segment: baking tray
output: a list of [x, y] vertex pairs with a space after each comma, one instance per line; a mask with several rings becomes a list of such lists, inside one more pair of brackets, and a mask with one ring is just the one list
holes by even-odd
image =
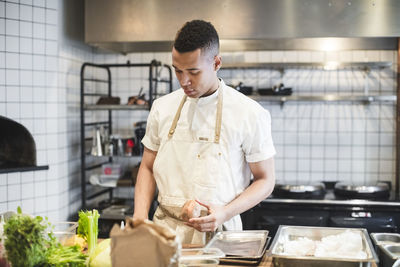
[[[374, 263], [379, 261], [374, 250], [366, 229], [356, 228], [341, 228], [321, 227], [291, 226], [281, 225], [278, 229], [270, 249], [270, 256], [272, 256], [274, 266], [278, 266], [283, 267], [287, 266], [306, 267], [314, 266], [333, 267], [350, 267], [354, 266], [361, 267], [370, 267]], [[288, 255], [284, 253], [284, 244], [285, 240], [295, 240], [304, 237], [314, 240], [321, 240], [321, 238], [331, 235], [336, 235], [342, 233], [347, 230], [361, 233], [363, 250], [367, 255], [366, 259], [351, 258], [329, 257], [303, 256]]]
[[216, 233], [215, 235], [206, 246], [206, 248], [211, 248], [215, 247], [221, 249], [225, 253], [226, 257], [231, 259], [235, 258], [248, 259], [252, 259], [256, 260], [262, 257], [265, 251], [267, 243], [268, 237], [268, 231], [264, 230], [247, 230], [243, 231], [224, 231]]
[[264, 256], [265, 252], [266, 251], [268, 246], [271, 239], [271, 237], [267, 237], [267, 241], [266, 241], [262, 252], [262, 256], [260, 257], [255, 257], [235, 256], [227, 256], [220, 259], [220, 263], [222, 264], [239, 265], [259, 265], [259, 264]]

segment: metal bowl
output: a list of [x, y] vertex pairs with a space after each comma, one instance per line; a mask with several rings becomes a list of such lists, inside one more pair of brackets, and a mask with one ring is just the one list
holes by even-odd
[[273, 194], [275, 197], [282, 198], [289, 198], [312, 199], [320, 199], [324, 198], [326, 192], [325, 189], [325, 185], [321, 183], [317, 183], [317, 184], [310, 185], [290, 184], [276, 184], [274, 188]]
[[340, 197], [351, 198], [369, 199], [380, 198], [388, 198], [390, 194], [390, 188], [388, 184], [384, 183], [378, 183], [374, 185], [361, 185], [342, 183], [337, 183], [334, 188], [335, 195]]

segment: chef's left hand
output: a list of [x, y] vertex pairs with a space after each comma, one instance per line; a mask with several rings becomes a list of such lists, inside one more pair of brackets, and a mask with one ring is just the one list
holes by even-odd
[[187, 225], [192, 227], [201, 232], [213, 232], [221, 225], [226, 221], [226, 215], [225, 206], [215, 205], [207, 205], [196, 200], [197, 203], [206, 208], [207, 208], [208, 214], [207, 216], [197, 218], [193, 218], [189, 219], [189, 222], [185, 223]]

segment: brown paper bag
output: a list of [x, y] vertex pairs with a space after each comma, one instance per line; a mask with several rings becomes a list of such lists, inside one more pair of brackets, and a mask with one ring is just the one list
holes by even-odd
[[180, 244], [176, 239], [175, 233], [169, 229], [155, 224], [151, 221], [147, 220], [139, 220], [127, 218], [125, 228], [122, 230], [118, 225], [114, 225], [110, 233], [111, 241], [111, 261], [113, 267], [143, 266], [150, 267], [174, 267], [178, 266], [179, 248]]

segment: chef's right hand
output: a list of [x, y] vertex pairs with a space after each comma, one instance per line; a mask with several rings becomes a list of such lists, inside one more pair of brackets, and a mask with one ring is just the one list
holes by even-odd
[[196, 200], [196, 202], [197, 202], [208, 210], [208, 215], [203, 217], [189, 219], [189, 222], [185, 223], [187, 225], [192, 227], [201, 232], [213, 232], [217, 230], [219, 226], [223, 224], [227, 219], [226, 218], [227, 214], [226, 216], [225, 206], [217, 205], [207, 205]]

